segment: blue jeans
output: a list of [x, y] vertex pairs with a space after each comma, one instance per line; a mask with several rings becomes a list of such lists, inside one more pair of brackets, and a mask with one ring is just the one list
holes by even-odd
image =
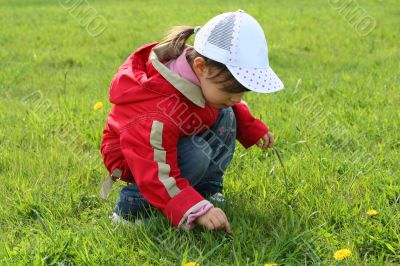
[[[232, 108], [221, 109], [216, 122], [211, 128], [197, 135], [184, 138], [179, 141], [178, 146], [178, 165], [180, 169], [182, 177], [188, 179], [191, 186], [195, 188], [203, 197], [207, 198], [215, 193], [222, 192], [223, 184], [223, 176], [224, 172], [229, 165], [232, 159], [235, 147], [236, 135], [236, 119]], [[143, 197], [137, 185], [134, 183], [126, 186], [121, 190], [114, 211], [127, 219], [138, 217], [148, 217], [151, 206], [149, 202]]]

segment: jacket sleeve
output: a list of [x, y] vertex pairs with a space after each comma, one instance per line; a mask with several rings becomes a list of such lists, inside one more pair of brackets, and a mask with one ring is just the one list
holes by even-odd
[[180, 176], [180, 171], [177, 160], [177, 145], [179, 138], [179, 130], [176, 126], [169, 122], [163, 122], [151, 119], [144, 119], [126, 127], [120, 136], [121, 149], [140, 191], [146, 200], [157, 209], [161, 210], [164, 215], [171, 221], [174, 226], [179, 227], [183, 225], [190, 213], [195, 212], [209, 203], [190, 185], [188, 180]]
[[246, 104], [242, 103], [238, 103], [233, 106], [233, 109], [236, 117], [237, 125], [237, 139], [246, 149], [257, 143], [257, 141], [269, 131], [268, 127], [260, 120], [252, 116]]

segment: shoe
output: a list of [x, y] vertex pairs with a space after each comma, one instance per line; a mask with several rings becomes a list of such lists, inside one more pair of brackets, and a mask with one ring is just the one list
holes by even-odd
[[229, 206], [231, 206], [231, 202], [230, 202], [226, 199], [222, 193], [218, 192], [212, 195], [207, 197], [206, 199], [212, 203], [215, 207], [225, 208]]
[[[124, 225], [133, 225], [133, 222], [125, 219], [114, 212], [110, 218], [112, 219], [112, 222], [116, 223], [118, 226], [121, 222]], [[135, 219], [134, 222], [134, 224], [141, 225], [145, 223], [145, 222], [149, 220], [149, 219], [144, 220], [142, 219]]]
[[226, 200], [222, 193], [218, 192], [208, 197], [208, 200], [216, 203], [220, 203], [222, 204], [226, 203]]
[[130, 221], [126, 220], [125, 219], [120, 217], [117, 213], [114, 212], [110, 218], [113, 220], [111, 221], [117, 224], [117, 225], [121, 223], [122, 221], [122, 224], [127, 225], [132, 225], [132, 223]]

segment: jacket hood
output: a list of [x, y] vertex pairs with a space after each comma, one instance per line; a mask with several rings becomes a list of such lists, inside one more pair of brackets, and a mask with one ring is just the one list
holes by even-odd
[[122, 64], [113, 78], [110, 85], [109, 96], [110, 102], [114, 104], [125, 104], [135, 102], [139, 100], [144, 100], [139, 98], [144, 95], [140, 92], [149, 80], [154, 73], [148, 72], [148, 60], [151, 50], [157, 43], [153, 43], [144, 46], [140, 48], [127, 58], [125, 62]]
[[[205, 100], [200, 88], [189, 81], [184, 79], [170, 70], [163, 64], [171, 59], [172, 52], [166, 44], [151, 43], [143, 46], [134, 52], [123, 64], [118, 70], [113, 79], [110, 86], [109, 97], [111, 103], [116, 104], [124, 104], [147, 100], [158, 97], [161, 95], [169, 96], [180, 92], [182, 94], [196, 105], [201, 107], [205, 107]], [[155, 93], [143, 93], [143, 89], [151, 91]]]

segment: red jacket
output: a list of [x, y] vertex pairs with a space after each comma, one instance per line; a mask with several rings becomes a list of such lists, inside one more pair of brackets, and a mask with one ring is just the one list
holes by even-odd
[[[103, 134], [101, 146], [101, 151], [106, 168], [111, 174], [116, 167], [123, 171], [122, 180], [129, 182], [136, 182], [143, 196], [155, 207], [161, 210], [166, 217], [176, 226], [180, 226], [186, 219], [188, 215], [208, 203], [195, 189], [190, 186], [188, 180], [181, 176], [177, 158], [177, 145], [180, 139], [184, 137], [197, 134], [212, 126], [216, 121], [219, 111], [206, 103], [199, 87], [181, 78], [166, 67], [161, 63], [169, 60], [168, 56], [169, 52], [167, 46], [154, 43], [143, 46], [133, 53], [118, 70], [113, 79], [110, 86], [110, 102], [113, 103]], [[262, 136], [268, 132], [268, 128], [259, 120], [253, 117], [245, 104], [240, 103], [233, 106], [237, 122], [237, 138], [244, 147], [248, 148], [257, 142]]]

